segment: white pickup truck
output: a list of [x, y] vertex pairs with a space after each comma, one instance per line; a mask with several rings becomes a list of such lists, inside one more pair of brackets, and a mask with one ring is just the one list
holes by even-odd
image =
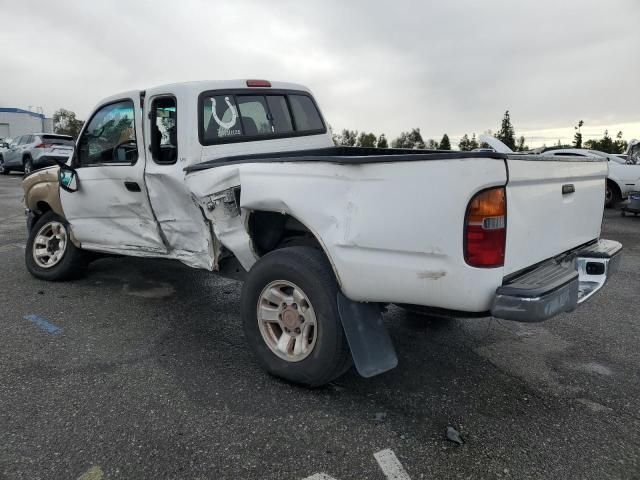
[[309, 90], [301, 85], [256, 80], [183, 83], [118, 94], [100, 102], [81, 131], [73, 157], [65, 164], [33, 173], [24, 180], [29, 232], [26, 254], [26, 267], [36, 278], [58, 281], [82, 274], [95, 252], [178, 260], [188, 265], [242, 280], [241, 315], [247, 341], [262, 366], [272, 374], [309, 386], [325, 384], [343, 373], [353, 364], [366, 377], [394, 368], [398, 360], [381, 317], [385, 306], [392, 303], [441, 315], [490, 316], [519, 321], [540, 321], [573, 309], [601, 288], [620, 260], [621, 244], [599, 239], [608, 166], [604, 159], [473, 152], [351, 148], [334, 147], [329, 130]]

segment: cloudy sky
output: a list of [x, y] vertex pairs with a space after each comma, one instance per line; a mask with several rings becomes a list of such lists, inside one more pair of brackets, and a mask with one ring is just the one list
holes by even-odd
[[42, 106], [49, 116], [59, 107], [72, 109], [83, 119], [100, 98], [125, 90], [188, 80], [239, 78], [261, 78], [299, 82], [311, 87], [333, 129], [347, 128], [385, 133], [391, 138], [412, 127], [420, 127], [424, 137], [440, 138], [445, 131], [455, 140], [463, 134], [497, 129], [504, 110], [509, 109], [518, 134], [526, 134], [530, 147], [572, 137], [574, 123], [583, 118], [586, 136], [623, 130], [625, 138], [640, 138], [640, 0], [526, 0], [356, 1], [164, 0], [66, 1], [0, 0], [0, 46], [0, 106]]

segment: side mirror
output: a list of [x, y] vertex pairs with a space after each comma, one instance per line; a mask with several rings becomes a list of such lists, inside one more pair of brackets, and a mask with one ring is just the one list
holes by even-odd
[[60, 187], [64, 190], [72, 193], [77, 191], [79, 188], [79, 181], [77, 172], [75, 169], [64, 164], [61, 164], [58, 173], [58, 182]]

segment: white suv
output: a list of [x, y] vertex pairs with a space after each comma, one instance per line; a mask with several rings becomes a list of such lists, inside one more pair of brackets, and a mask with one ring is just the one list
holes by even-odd
[[37, 169], [46, 167], [56, 165], [58, 161], [66, 162], [73, 152], [74, 146], [73, 136], [43, 133], [33, 133], [35, 134], [25, 135], [13, 139], [8, 148], [0, 153], [0, 173], [7, 174], [13, 170], [23, 171], [27, 175]]

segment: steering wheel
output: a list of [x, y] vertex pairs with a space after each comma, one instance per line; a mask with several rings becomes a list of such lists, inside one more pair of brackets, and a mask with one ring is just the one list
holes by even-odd
[[129, 152], [137, 151], [137, 144], [136, 140], [129, 139], [119, 143], [113, 147], [112, 154], [112, 159], [115, 164], [121, 161], [118, 157], [118, 151], [121, 147], [125, 153], [125, 159]]

